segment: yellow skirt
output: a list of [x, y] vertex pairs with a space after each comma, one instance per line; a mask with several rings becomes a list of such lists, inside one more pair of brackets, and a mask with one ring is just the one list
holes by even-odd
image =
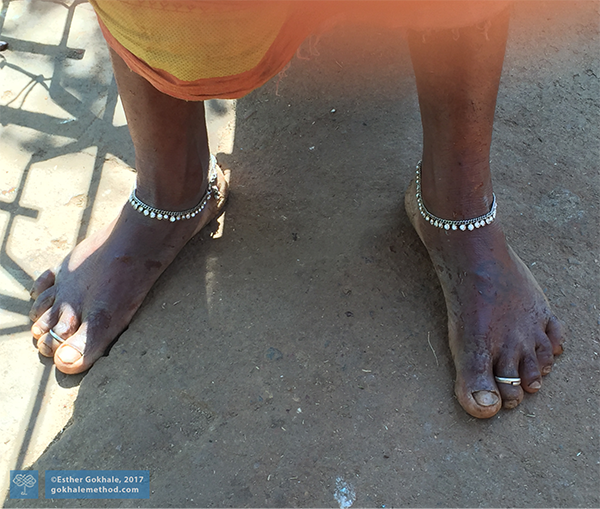
[[214, 98], [238, 98], [259, 87], [281, 71], [291, 59], [304, 39], [325, 24], [331, 25], [332, 21], [354, 23], [377, 23], [421, 29], [439, 29], [473, 25], [486, 19], [506, 7], [507, 1], [396, 1], [281, 1], [219, 0], [215, 1], [185, 0], [90, 0], [96, 12], [102, 32], [109, 45], [127, 64], [132, 70], [146, 79], [161, 92], [185, 100], [204, 100]]

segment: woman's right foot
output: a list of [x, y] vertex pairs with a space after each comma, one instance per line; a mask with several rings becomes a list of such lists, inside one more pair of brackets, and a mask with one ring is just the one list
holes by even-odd
[[[44, 272], [35, 282], [31, 294], [35, 300], [29, 316], [34, 322], [32, 329], [40, 354], [53, 358], [57, 369], [67, 374], [79, 373], [88, 369], [100, 358], [115, 339], [128, 325], [154, 283], [188, 241], [222, 211], [228, 191], [228, 183], [224, 174], [216, 166], [219, 194], [210, 198], [202, 211], [194, 218], [172, 222], [154, 219], [144, 215], [127, 203], [114, 221], [102, 230], [80, 243], [65, 259], [57, 269]], [[65, 341], [61, 344], [49, 333], [50, 329]]]

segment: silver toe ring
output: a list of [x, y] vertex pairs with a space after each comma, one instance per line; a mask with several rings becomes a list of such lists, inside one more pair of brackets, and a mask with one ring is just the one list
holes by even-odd
[[62, 343], [66, 342], [64, 341], [66, 340], [56, 334], [52, 329], [49, 329], [48, 333], [57, 341], [62, 344]]
[[493, 377], [495, 378], [496, 382], [515, 386], [521, 385], [521, 378], [501, 377], [497, 376]]

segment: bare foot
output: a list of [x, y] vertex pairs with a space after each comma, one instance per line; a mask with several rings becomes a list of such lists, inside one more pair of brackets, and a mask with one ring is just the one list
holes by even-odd
[[[524, 392], [535, 393], [541, 388], [542, 377], [551, 371], [555, 355], [562, 353], [563, 336], [560, 323], [550, 310], [544, 294], [528, 269], [507, 244], [498, 220], [487, 226], [471, 231], [447, 231], [433, 226], [426, 222], [419, 212], [415, 196], [414, 180], [406, 192], [405, 205], [409, 218], [428, 251], [443, 289], [448, 313], [449, 342], [456, 369], [455, 393], [462, 407], [470, 414], [479, 418], [488, 418], [496, 414], [501, 407], [514, 408], [523, 400]], [[521, 378], [522, 384], [515, 386], [496, 382], [494, 376]]]
[[[194, 218], [173, 222], [150, 219], [134, 209], [129, 203], [125, 204], [118, 218], [102, 230], [80, 243], [65, 259], [56, 270], [48, 270], [35, 281], [31, 294], [35, 300], [30, 313], [33, 323], [32, 329], [40, 354], [53, 358], [57, 368], [67, 374], [79, 373], [88, 369], [99, 359], [114, 340], [128, 325], [154, 283], [190, 239], [219, 214], [225, 203], [228, 187], [225, 175], [217, 168], [218, 199], [210, 198], [204, 210]], [[50, 329], [66, 341], [61, 344], [48, 333]]]

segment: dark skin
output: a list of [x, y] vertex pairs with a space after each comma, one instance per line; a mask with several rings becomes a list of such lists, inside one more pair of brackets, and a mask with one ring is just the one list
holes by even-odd
[[[476, 417], [491, 417], [503, 406], [513, 408], [523, 399], [523, 391], [534, 392], [540, 389], [542, 376], [550, 371], [554, 356], [562, 352], [562, 332], [543, 294], [526, 267], [507, 245], [499, 220], [472, 232], [445, 232], [426, 223], [417, 211], [413, 182], [406, 194], [407, 213], [430, 255], [443, 288], [448, 310], [450, 346], [456, 365], [456, 396], [465, 410]], [[77, 373], [89, 369], [130, 321], [153, 284], [191, 237], [220, 212], [224, 202], [212, 200], [205, 212], [193, 220], [170, 223], [146, 218], [126, 204], [115, 222], [77, 246], [56, 270], [47, 271], [35, 282], [33, 292], [32, 331], [41, 354], [52, 357], [58, 369], [66, 373]], [[417, 82], [424, 131], [422, 184], [424, 202], [431, 212], [446, 219], [466, 219], [488, 213], [493, 195], [489, 159], [495, 104], [505, 48], [508, 14], [495, 15], [486, 31], [473, 27], [454, 32], [445, 29], [423, 36], [422, 32], [410, 32], [409, 41]], [[164, 95], [126, 67], [123, 61], [113, 52], [113, 65], [136, 153], [138, 195], [144, 202], [168, 210], [184, 210], [196, 205], [205, 191], [209, 151], [202, 103], [186, 102]], [[522, 377], [522, 386], [497, 384], [493, 376]], [[47, 333], [50, 328], [67, 341], [61, 345]], [[220, 173], [219, 186], [225, 195], [227, 183]]]
[[[33, 284], [32, 297], [36, 300], [29, 315], [34, 322], [32, 332], [42, 355], [53, 357], [58, 370], [68, 374], [79, 373], [90, 368], [129, 323], [154, 283], [188, 241], [217, 215], [223, 207], [227, 190], [225, 176], [219, 172], [218, 183], [221, 193], [220, 200], [211, 199], [202, 213], [192, 219], [173, 223], [149, 219], [125, 204], [119, 216], [109, 225], [78, 245], [57, 269], [47, 271]], [[209, 153], [203, 103], [186, 102], [161, 94], [145, 80], [129, 70], [121, 58], [112, 53], [113, 65], [136, 153], [137, 195], [144, 202], [165, 210], [185, 210], [198, 205], [207, 188], [206, 178], [209, 161]], [[61, 345], [47, 333], [50, 328], [66, 341]]]
[[[417, 210], [414, 181], [406, 193], [406, 209], [412, 223], [428, 251], [444, 292], [448, 314], [449, 343], [456, 367], [455, 393], [462, 407], [473, 416], [483, 418], [494, 416], [501, 407], [514, 408], [523, 400], [523, 391], [534, 393], [541, 388], [542, 376], [550, 373], [554, 357], [562, 352], [563, 337], [560, 324], [550, 310], [544, 294], [530, 272], [508, 245], [499, 220], [473, 231], [446, 231], [428, 224]], [[424, 37], [422, 32], [410, 32], [409, 42], [417, 83], [424, 135], [423, 145], [422, 188], [423, 201], [430, 212], [438, 217], [455, 220], [475, 218], [489, 212], [493, 198], [492, 183], [489, 160], [495, 106], [507, 37], [508, 11], [493, 18], [485, 30], [475, 27], [460, 29], [459, 33], [448, 31], [431, 32]], [[496, 383], [494, 376], [522, 378], [521, 386]]]

